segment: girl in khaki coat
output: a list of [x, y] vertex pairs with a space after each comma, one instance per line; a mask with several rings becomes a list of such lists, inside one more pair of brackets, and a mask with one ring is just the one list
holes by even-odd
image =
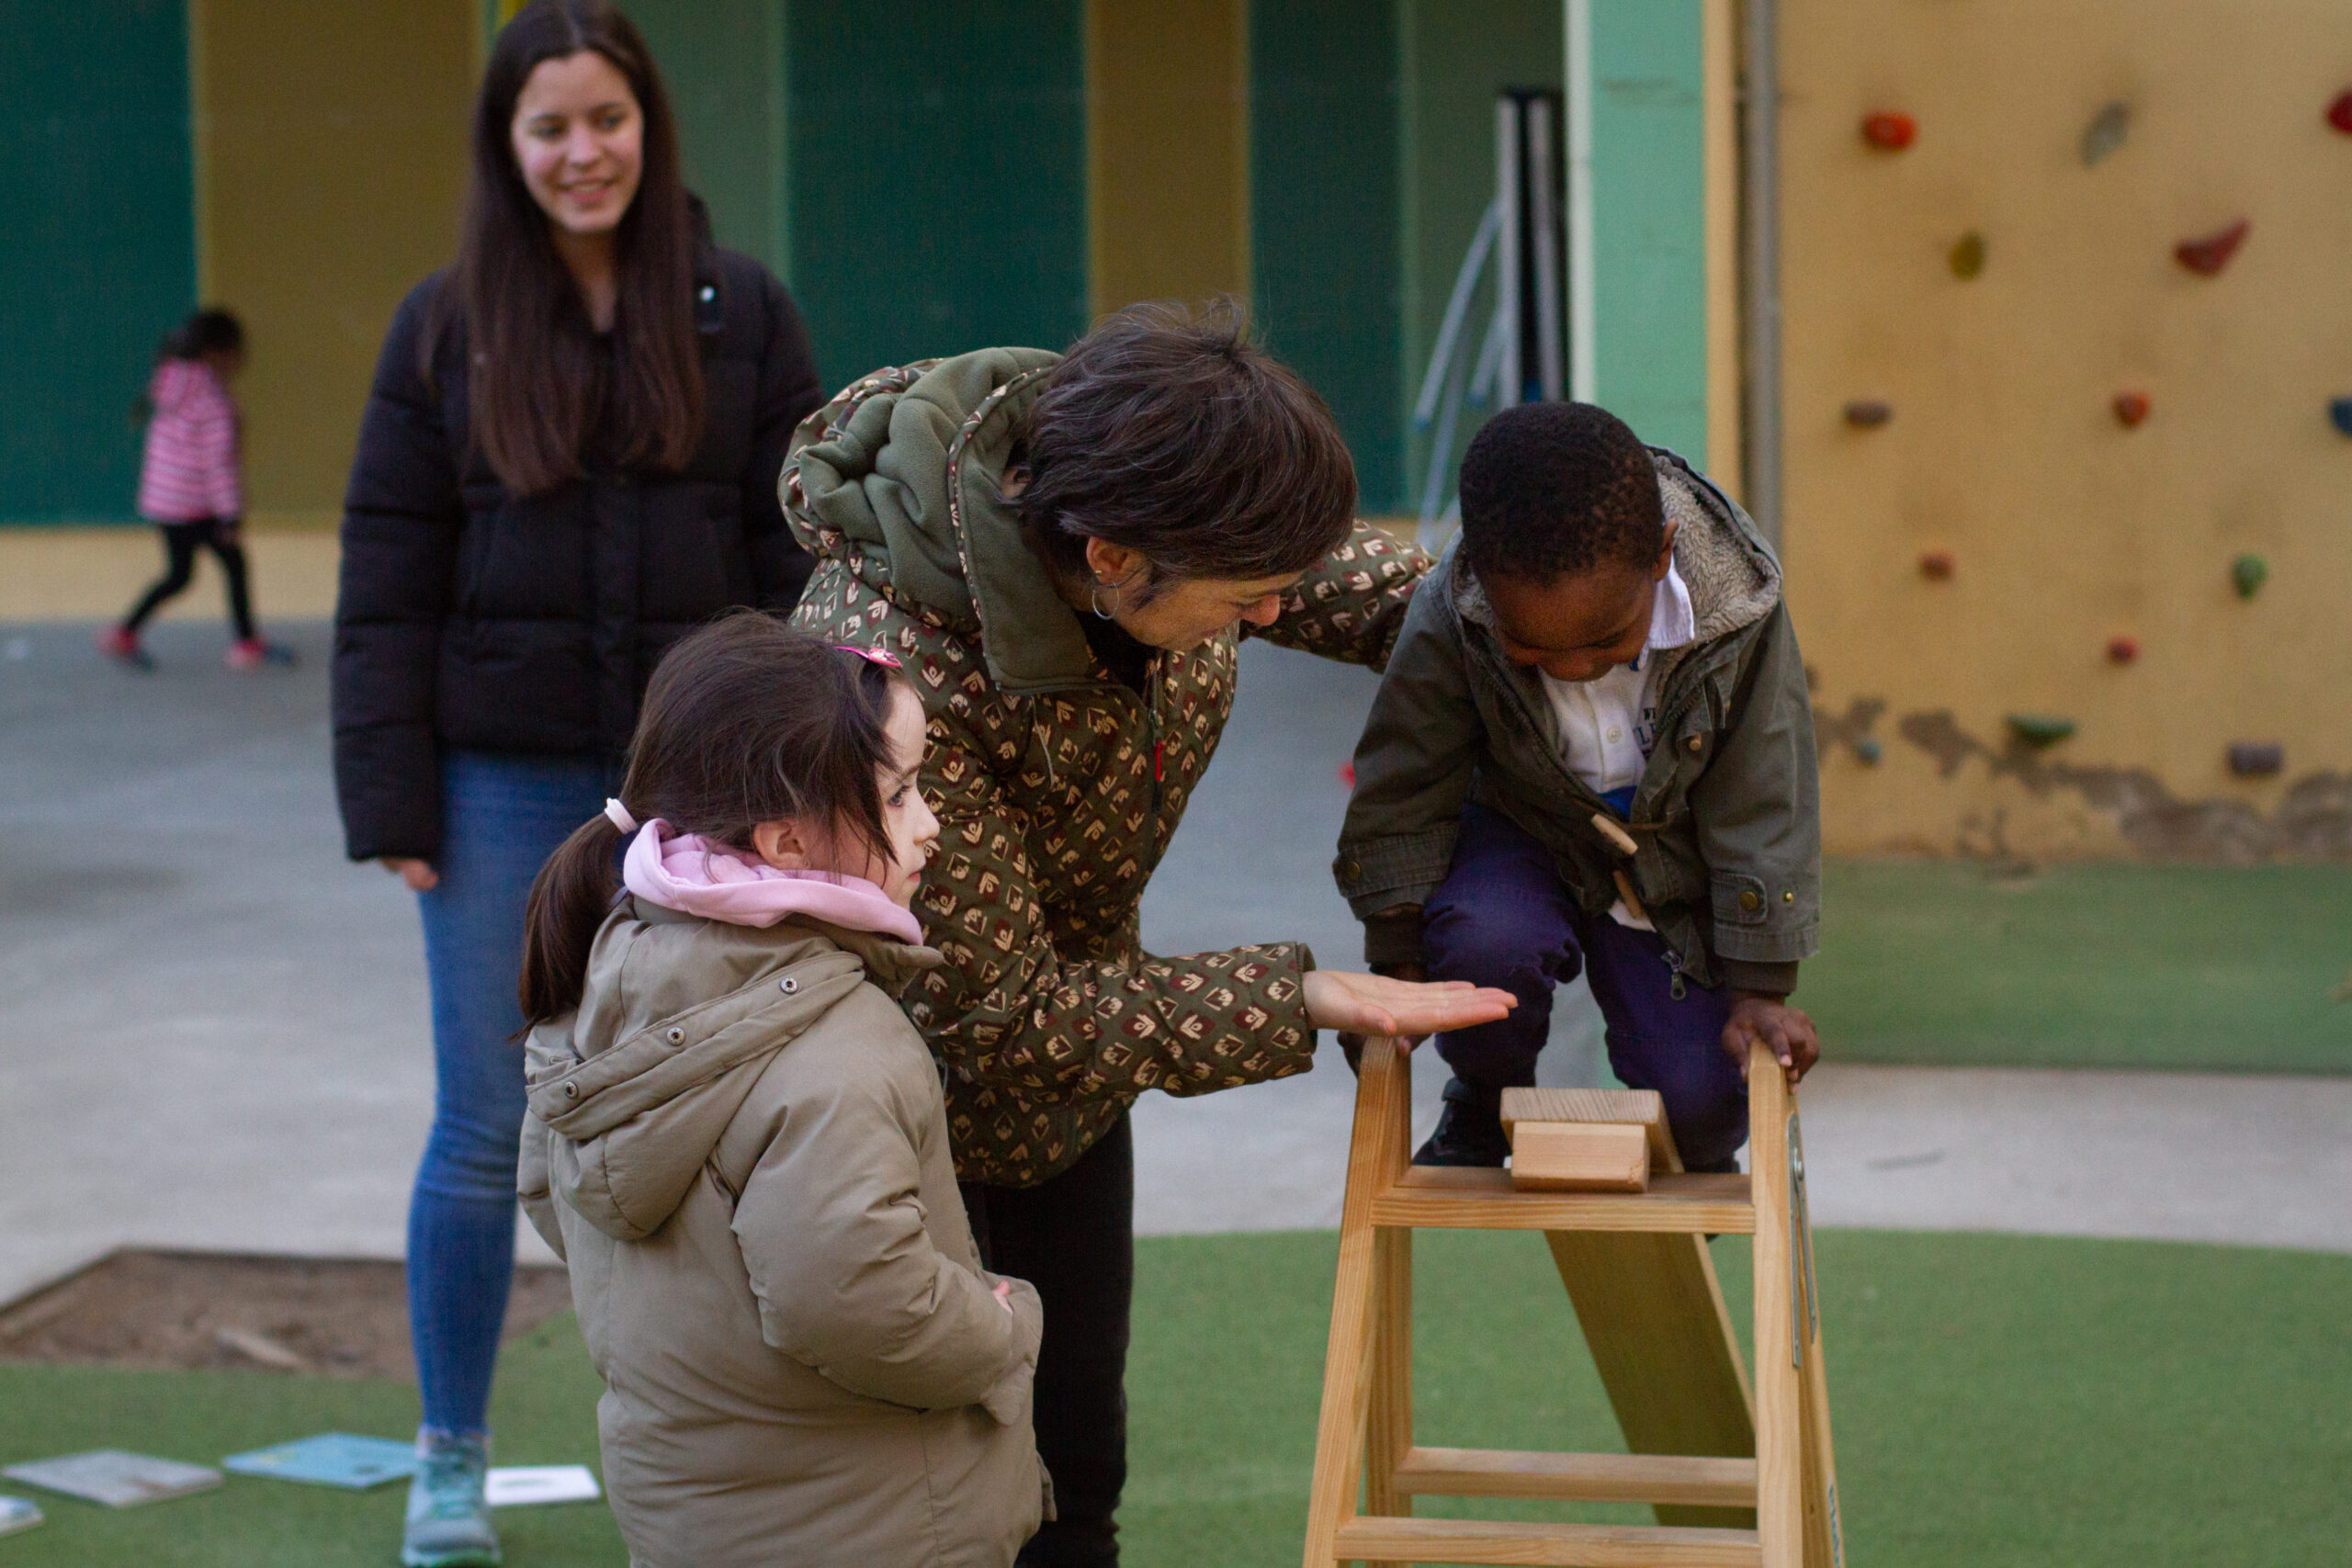
[[[599, 1404], [606, 1491], [638, 1568], [1009, 1564], [1046, 1508], [1029, 1408], [1042, 1313], [1031, 1286], [983, 1273], [956, 1185], [940, 1083], [927, 1047], [888, 994], [938, 962], [909, 908], [938, 825], [912, 784], [924, 745], [922, 709], [892, 660], [819, 642], [753, 614], [696, 632], [667, 656], [650, 686], [620, 798], [570, 839], [543, 870], [532, 897], [522, 989], [530, 1032], [521, 1192], [533, 1224], [567, 1260], [588, 1349], [608, 1389]], [[630, 836], [617, 891], [613, 864], [622, 835]]]

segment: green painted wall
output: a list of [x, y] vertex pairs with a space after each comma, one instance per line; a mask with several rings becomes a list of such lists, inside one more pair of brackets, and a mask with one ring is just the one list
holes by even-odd
[[791, 5], [786, 17], [787, 118], [792, 175], [788, 201], [794, 293], [809, 322], [822, 377], [837, 386], [880, 366], [1001, 344], [1065, 348], [1087, 325], [1088, 276], [1082, 10], [1079, 0], [906, 0], [890, 7]]
[[785, 105], [786, 0], [631, 0], [628, 7], [661, 69], [677, 118], [688, 184], [709, 205], [718, 243], [761, 258], [788, 280], [790, 257]]
[[133, 514], [141, 437], [129, 413], [149, 374], [155, 343], [193, 307], [196, 271], [186, 12], [181, 0], [0, 0], [0, 207], [10, 231], [0, 251], [0, 518], [3, 522], [130, 520]]
[[1251, 224], [1256, 317], [1270, 349], [1299, 371], [1329, 400], [1354, 455], [1364, 511], [1389, 513], [1406, 509], [1402, 438], [1407, 398], [1398, 330], [1402, 281], [1399, 194], [1399, 21], [1396, 0], [1259, 0], [1250, 18], [1251, 138]]
[[[1400, 31], [1403, 50], [1401, 389], [1407, 414], [1424, 378], [1454, 278], [1494, 193], [1495, 103], [1505, 87], [1561, 87], [1564, 70], [1564, 7], [1560, 0], [1402, 0]], [[1465, 322], [1466, 355], [1473, 360], [1494, 307], [1491, 280], [1479, 288]], [[1415, 508], [1428, 461], [1429, 437], [1408, 425], [1405, 463]], [[1453, 464], [1484, 417], [1465, 406], [1453, 443]]]
[[1699, 464], [1705, 458], [1707, 384], [1701, 0], [1591, 0], [1596, 397], [1650, 443], [1671, 446]]

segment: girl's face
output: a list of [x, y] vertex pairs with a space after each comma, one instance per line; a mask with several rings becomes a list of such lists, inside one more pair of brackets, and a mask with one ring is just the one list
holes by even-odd
[[626, 76], [599, 52], [587, 50], [540, 62], [531, 73], [518, 96], [511, 126], [511, 143], [522, 178], [532, 197], [560, 231], [584, 237], [608, 235], [618, 225], [637, 194], [642, 171], [642, 114]]
[[786, 870], [808, 869], [860, 877], [876, 885], [900, 908], [910, 908], [941, 826], [916, 786], [924, 750], [926, 724], [921, 705], [911, 690], [897, 684], [886, 729], [888, 757], [876, 779], [888, 843], [879, 850], [840, 833], [815, 831], [809, 824], [788, 820], [760, 823], [753, 831], [753, 849], [770, 864]]

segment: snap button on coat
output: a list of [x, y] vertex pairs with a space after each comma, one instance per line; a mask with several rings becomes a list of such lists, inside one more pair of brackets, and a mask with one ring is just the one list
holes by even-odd
[[779, 983], [781, 991], [785, 994], [789, 995], [796, 994], [798, 988], [798, 982], [795, 977], [786, 976]]
[[681, 1027], [673, 1026], [665, 1032], [665, 1039], [673, 1045], [682, 1043], [685, 1036], [685, 1032]]
[[1740, 907], [1745, 910], [1752, 912], [1760, 908], [1762, 902], [1760, 896], [1752, 889], [1742, 891], [1739, 897]]

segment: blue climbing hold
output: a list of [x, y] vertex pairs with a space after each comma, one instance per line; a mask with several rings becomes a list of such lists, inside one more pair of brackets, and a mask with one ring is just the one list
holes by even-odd
[[2352, 437], [2352, 397], [2338, 397], [2332, 400], [2329, 405], [2329, 416], [2332, 423], [2343, 434]]
[[1876, 765], [1883, 758], [1883, 744], [1874, 738], [1865, 736], [1855, 740], [1852, 744], [1853, 751], [1860, 761], [1866, 765]]

